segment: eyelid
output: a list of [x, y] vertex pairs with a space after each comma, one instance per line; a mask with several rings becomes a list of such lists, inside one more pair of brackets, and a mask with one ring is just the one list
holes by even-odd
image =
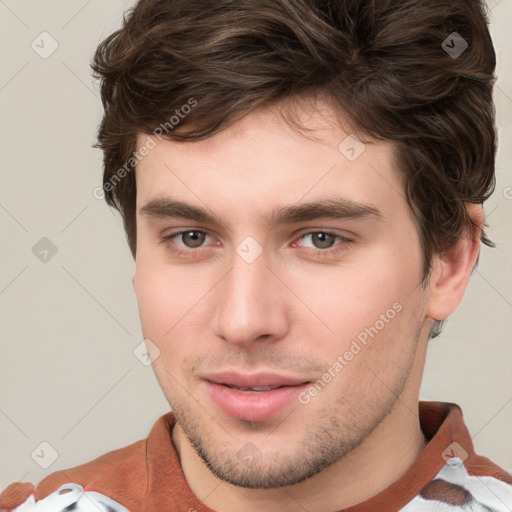
[[346, 229], [341, 229], [333, 227], [308, 227], [295, 231], [294, 235], [297, 239], [305, 235], [313, 233], [323, 233], [330, 234], [334, 236], [338, 236], [347, 239], [353, 239], [357, 238], [357, 234]]

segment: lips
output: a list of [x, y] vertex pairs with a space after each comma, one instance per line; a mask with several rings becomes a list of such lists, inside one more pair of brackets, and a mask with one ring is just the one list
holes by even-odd
[[249, 421], [262, 421], [267, 420], [277, 415], [285, 409], [291, 407], [293, 403], [297, 404], [297, 395], [309, 385], [310, 381], [298, 378], [269, 373], [261, 373], [250, 375], [231, 372], [224, 372], [203, 376], [204, 384], [211, 399], [220, 410], [229, 417]]

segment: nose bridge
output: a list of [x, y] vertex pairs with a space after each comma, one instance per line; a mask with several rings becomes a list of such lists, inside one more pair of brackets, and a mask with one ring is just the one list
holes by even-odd
[[263, 254], [258, 257], [253, 261], [247, 261], [238, 254], [233, 254], [231, 269], [226, 275], [217, 290], [214, 320], [214, 329], [219, 336], [232, 343], [247, 346], [259, 338], [279, 338], [285, 334], [287, 327], [286, 313], [278, 289], [273, 282], [273, 275], [267, 267], [267, 261]]

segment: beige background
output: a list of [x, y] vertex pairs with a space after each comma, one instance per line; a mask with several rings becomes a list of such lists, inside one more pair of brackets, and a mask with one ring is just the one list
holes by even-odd
[[[101, 182], [101, 153], [91, 147], [102, 112], [96, 85], [90, 76], [89, 63], [96, 45], [119, 25], [123, 10], [133, 3], [127, 0], [47, 0], [0, 0], [1, 65], [0, 100], [2, 112], [0, 218], [2, 237], [0, 283], [1, 326], [0, 395], [0, 488], [20, 479], [36, 482], [52, 471], [75, 465], [146, 436], [155, 420], [169, 409], [149, 366], [145, 368], [133, 354], [142, 337], [131, 280], [134, 268], [119, 217], [91, 193]], [[454, 402], [461, 405], [477, 451], [512, 471], [512, 228], [512, 162], [510, 142], [512, 135], [512, 38], [510, 32], [511, 0], [492, 1], [492, 29], [499, 60], [499, 79], [495, 94], [501, 144], [499, 152], [496, 192], [486, 206], [491, 236], [500, 248], [482, 250], [480, 268], [474, 273], [463, 304], [446, 325], [443, 336], [430, 344], [421, 398]], [[58, 250], [46, 263], [39, 260], [31, 249], [46, 236]], [[40, 53], [49, 52], [58, 43], [56, 51], [43, 59], [31, 46], [32, 40]]]

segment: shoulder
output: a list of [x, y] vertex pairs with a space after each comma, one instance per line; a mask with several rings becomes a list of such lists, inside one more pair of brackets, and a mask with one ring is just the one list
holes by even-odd
[[512, 506], [512, 476], [486, 458], [475, 455], [464, 462], [458, 457], [450, 458], [445, 465], [438, 473], [407, 506], [399, 512], [416, 512], [433, 509], [435, 507], [445, 507], [441, 510], [449, 510], [454, 512], [467, 510], [478, 511], [509, 512]]
[[138, 496], [145, 494], [147, 482], [146, 440], [141, 440], [130, 445], [107, 453], [85, 464], [52, 473], [45, 478], [36, 486], [30, 483], [15, 482], [7, 487], [0, 495], [0, 511], [28, 512], [42, 510], [49, 512], [59, 512], [71, 506], [74, 511], [86, 510], [85, 502], [97, 504], [94, 510], [113, 512], [124, 512], [129, 510], [119, 503], [128, 503]]
[[61, 486], [52, 493], [40, 500], [36, 500], [34, 494], [30, 494], [28, 498], [14, 508], [0, 509], [16, 512], [64, 512], [72, 510], [75, 512], [89, 512], [93, 510], [96, 512], [131, 512], [127, 508], [109, 497], [97, 492], [91, 491], [84, 491], [83, 487], [77, 484], [69, 483]]

